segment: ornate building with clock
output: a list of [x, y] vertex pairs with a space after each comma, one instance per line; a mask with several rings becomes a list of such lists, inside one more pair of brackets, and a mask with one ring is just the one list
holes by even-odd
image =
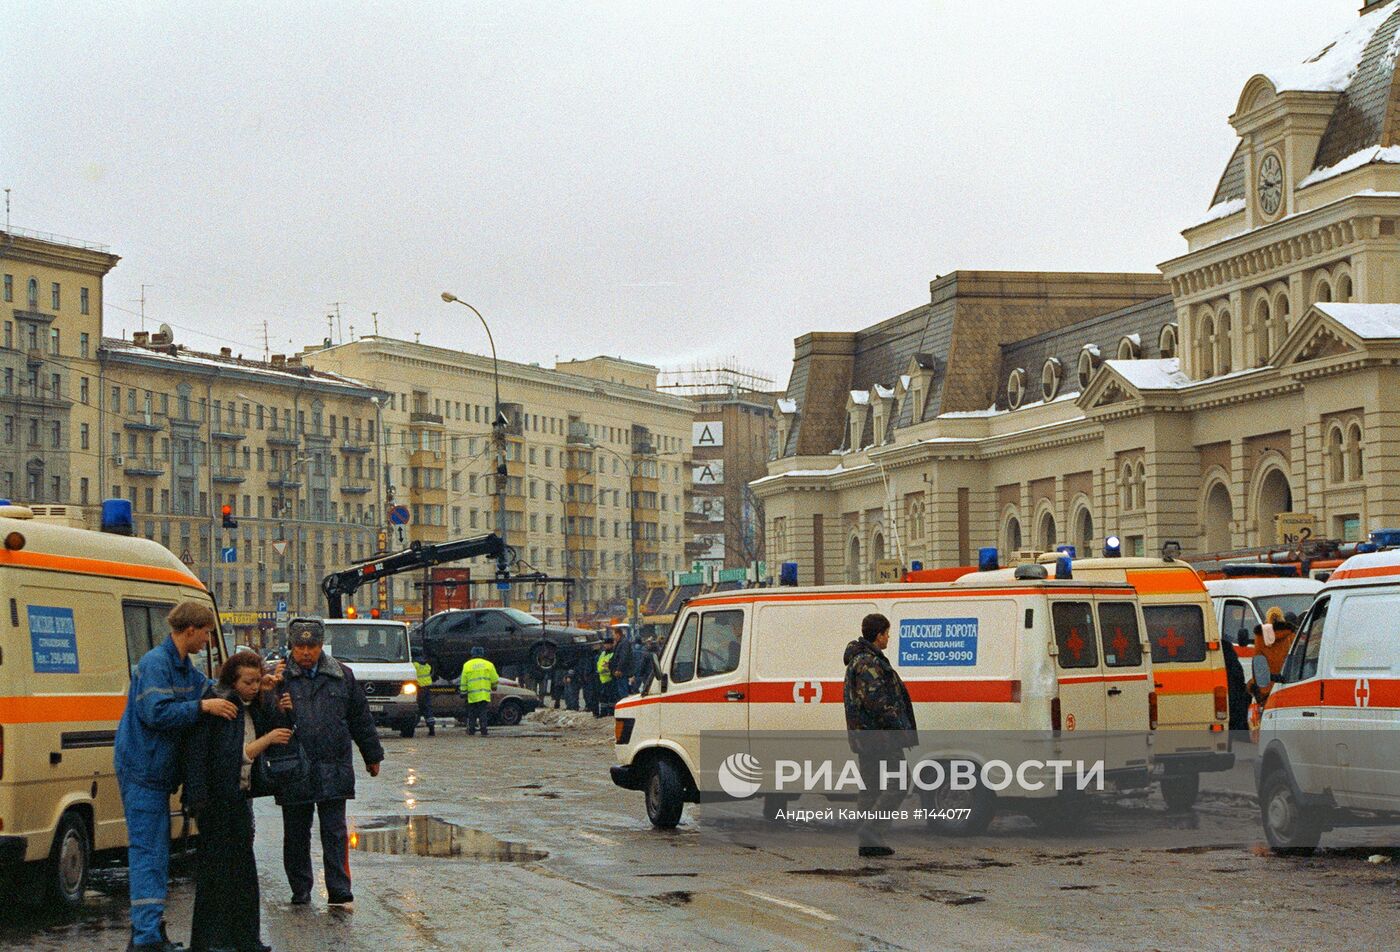
[[792, 376], [779, 407], [780, 437], [767, 475], [752, 486], [765, 505], [769, 561], [796, 561], [803, 584], [872, 580], [889, 563], [968, 564], [982, 545], [1023, 552], [1073, 543], [1081, 553], [1096, 551], [1110, 534], [1122, 538], [1125, 553], [1153, 554], [1168, 540], [1196, 555], [1277, 543], [1283, 522], [1342, 540], [1362, 539], [1370, 529], [1400, 527], [1400, 201], [1400, 1], [1367, 2], [1356, 22], [1305, 62], [1259, 73], [1245, 84], [1230, 122], [1240, 137], [1200, 221], [1185, 228], [1186, 252], [1160, 264], [1160, 275], [959, 271], [933, 280], [927, 303], [858, 331], [807, 334], [797, 340]]

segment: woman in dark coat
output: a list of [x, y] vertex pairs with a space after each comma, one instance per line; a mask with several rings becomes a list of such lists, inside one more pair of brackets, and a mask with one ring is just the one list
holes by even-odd
[[[196, 890], [190, 946], [192, 952], [262, 952], [271, 948], [261, 943], [259, 886], [253, 849], [254, 825], [250, 798], [262, 794], [253, 770], [259, 755], [272, 746], [289, 743], [293, 731], [275, 726], [272, 704], [263, 692], [280, 680], [280, 675], [264, 677], [261, 657], [247, 650], [231, 656], [222, 667], [217, 685], [209, 689], [212, 695], [234, 702], [240, 711], [232, 720], [203, 715], [190, 737], [186, 751], [185, 803], [187, 811], [197, 819], [200, 833], [196, 861]], [[285, 694], [279, 704], [285, 710], [291, 706]]]

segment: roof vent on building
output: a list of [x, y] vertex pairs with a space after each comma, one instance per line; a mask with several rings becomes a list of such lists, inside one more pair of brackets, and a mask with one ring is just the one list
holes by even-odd
[[287, 363], [287, 359], [285, 355], [281, 354], [272, 354], [270, 359], [271, 366], [275, 368], [284, 368]]
[[221, 347], [219, 352], [221, 357], [226, 358], [232, 358], [232, 351], [230, 347], [224, 346], [226, 347]]
[[150, 336], [148, 332], [142, 331], [137, 331], [132, 333], [132, 341], [135, 345], [143, 347], [147, 346]]

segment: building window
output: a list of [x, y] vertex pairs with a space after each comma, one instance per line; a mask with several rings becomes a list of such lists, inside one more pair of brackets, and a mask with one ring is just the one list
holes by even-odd
[[80, 313], [84, 315], [88, 315], [90, 310], [89, 297], [89, 289], [83, 286], [80, 290]]
[[53, 311], [58, 311], [60, 307], [61, 294], [60, 289], [60, 284], [56, 282], [51, 284], [51, 303]]
[[85, 359], [90, 357], [90, 336], [86, 331], [80, 334], [80, 356]]
[[58, 328], [50, 328], [50, 353], [53, 355], [60, 355], [60, 332]]
[[1042, 373], [1042, 395], [1046, 402], [1053, 400], [1059, 392], [1063, 374], [1063, 369], [1060, 359], [1052, 357], [1045, 362]]
[[1026, 374], [1024, 368], [1017, 368], [1009, 375], [1006, 392], [1008, 405], [1012, 410], [1017, 409], [1023, 404], [1026, 387]]
[[61, 424], [58, 420], [51, 423], [51, 447], [55, 449], [61, 448], [62, 444], [62, 433]]
[[85, 477], [80, 478], [79, 497], [79, 503], [86, 506], [89, 502], [89, 479]]
[[1175, 324], [1168, 324], [1163, 326], [1159, 334], [1159, 355], [1163, 358], [1175, 358], [1177, 354], [1177, 328]]
[[13, 276], [9, 274], [5, 274], [3, 278], [3, 300], [6, 302], [13, 302]]
[[39, 297], [39, 288], [37, 279], [31, 277], [28, 282], [27, 287], [27, 304], [30, 309], [37, 309]]
[[1117, 350], [1117, 360], [1134, 360], [1139, 358], [1141, 354], [1141, 341], [1139, 335], [1131, 334], [1123, 337], [1120, 341]]

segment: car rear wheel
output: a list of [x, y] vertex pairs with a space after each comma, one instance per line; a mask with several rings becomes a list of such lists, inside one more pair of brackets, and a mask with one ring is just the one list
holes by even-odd
[[507, 699], [500, 704], [496, 716], [497, 722], [504, 726], [514, 726], [519, 724], [523, 717], [522, 705], [517, 700]]
[[675, 764], [668, 757], [659, 757], [652, 764], [646, 781], [645, 796], [648, 817], [653, 826], [659, 829], [671, 829], [677, 825], [681, 817], [684, 805], [684, 785]]
[[71, 811], [64, 814], [57, 828], [53, 845], [44, 869], [46, 891], [51, 900], [69, 909], [75, 909], [81, 906], [89, 878], [92, 848], [86, 822], [76, 813]]
[[558, 649], [556, 645], [547, 641], [540, 641], [531, 647], [529, 656], [530, 662], [535, 668], [541, 671], [551, 671], [558, 662]]
[[1262, 819], [1267, 842], [1274, 852], [1281, 855], [1310, 855], [1320, 840], [1322, 822], [1318, 812], [1300, 803], [1284, 768], [1275, 766], [1264, 778], [1260, 785], [1259, 798]]
[[1169, 810], [1176, 812], [1188, 811], [1194, 806], [1199, 796], [1200, 780], [1199, 772], [1166, 776], [1159, 782], [1163, 798]]

